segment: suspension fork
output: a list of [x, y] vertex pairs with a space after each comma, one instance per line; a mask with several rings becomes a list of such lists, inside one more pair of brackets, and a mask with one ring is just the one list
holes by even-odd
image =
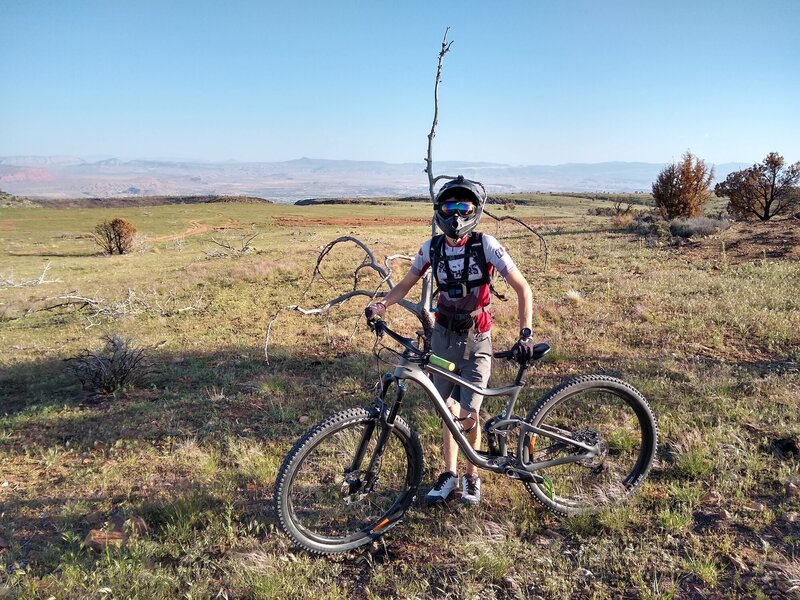
[[[398, 381], [392, 373], [385, 373], [381, 383], [381, 390], [376, 402], [379, 412], [381, 430], [376, 445], [365, 474], [362, 491], [366, 492], [370, 490], [377, 478], [377, 474], [388, 437], [393, 429], [397, 414], [403, 401], [407, 388], [406, 384]], [[365, 428], [355, 456], [347, 473], [351, 473], [358, 470], [363, 461], [367, 446], [376, 426], [376, 421], [369, 421]], [[392, 383], [397, 383], [397, 391], [395, 400], [387, 413], [386, 409], [385, 398]]]

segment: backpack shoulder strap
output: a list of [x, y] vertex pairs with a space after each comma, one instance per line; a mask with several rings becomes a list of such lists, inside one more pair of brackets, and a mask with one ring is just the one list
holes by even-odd
[[432, 283], [434, 286], [438, 286], [438, 279], [437, 277], [439, 260], [441, 259], [442, 249], [444, 242], [444, 233], [432, 236], [429, 250], [429, 254], [432, 277]]

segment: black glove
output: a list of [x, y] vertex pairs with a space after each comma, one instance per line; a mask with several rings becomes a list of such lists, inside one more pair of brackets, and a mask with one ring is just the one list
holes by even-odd
[[520, 337], [513, 347], [512, 352], [513, 358], [520, 364], [525, 364], [531, 360], [535, 344], [532, 337], [528, 336], [529, 337]]
[[376, 320], [384, 318], [386, 310], [385, 304], [381, 303], [378, 303], [367, 306], [364, 312], [368, 323], [372, 323]]

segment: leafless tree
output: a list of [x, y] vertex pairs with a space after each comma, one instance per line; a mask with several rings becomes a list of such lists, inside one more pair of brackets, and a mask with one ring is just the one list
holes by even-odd
[[[301, 296], [301, 303], [317, 278], [325, 280], [320, 270], [320, 266], [336, 245], [344, 243], [353, 243], [364, 252], [364, 258], [353, 274], [353, 288], [320, 305], [307, 307], [297, 304], [282, 307], [271, 318], [266, 329], [264, 350], [267, 363], [269, 363], [269, 348], [271, 331], [278, 318], [284, 311], [293, 310], [305, 315], [318, 315], [327, 313], [335, 306], [355, 297], [367, 297], [370, 301], [385, 296], [394, 286], [390, 263], [395, 260], [411, 261], [411, 257], [400, 255], [389, 256], [385, 258], [383, 266], [379, 264], [370, 248], [359, 239], [351, 236], [344, 236], [336, 239], [326, 245], [319, 254], [310, 280]], [[425, 171], [428, 177], [430, 201], [435, 198], [435, 187], [440, 180], [453, 180], [455, 176], [445, 175], [433, 176], [433, 144], [436, 134], [439, 112], [439, 89], [444, 60], [452, 45], [452, 41], [447, 40], [449, 26], [445, 31], [438, 56], [437, 69], [434, 88], [434, 115], [428, 139]], [[432, 315], [430, 311], [433, 293], [432, 277], [430, 270], [423, 277], [419, 302], [415, 303], [403, 298], [399, 304], [416, 316], [420, 322], [425, 339], [430, 339], [433, 323]], [[499, 217], [484, 210], [485, 214], [498, 221], [513, 221], [538, 237], [543, 257], [543, 269], [547, 269], [548, 253], [545, 238], [529, 225], [517, 218], [509, 216]], [[372, 270], [381, 278], [378, 286], [373, 289], [365, 289], [360, 286], [360, 273], [365, 270]], [[431, 234], [435, 236], [436, 230], [435, 219], [431, 218]], [[475, 182], [483, 189], [483, 183]]]

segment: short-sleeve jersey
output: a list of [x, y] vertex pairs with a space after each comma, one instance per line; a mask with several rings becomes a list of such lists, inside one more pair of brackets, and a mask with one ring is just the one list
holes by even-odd
[[[490, 305], [491, 297], [489, 283], [475, 287], [462, 298], [451, 298], [446, 290], [447, 273], [443, 260], [439, 260], [437, 278], [440, 290], [437, 307], [450, 313], [468, 314]], [[480, 251], [476, 244], [472, 249], [473, 256], [470, 257], [468, 280], [479, 280], [496, 270], [501, 276], [506, 277], [517, 268], [510, 256], [506, 253], [505, 249], [494, 237], [484, 233], [481, 237], [483, 250], [489, 272], [485, 274], [480, 272], [480, 263], [473, 254]], [[446, 239], [442, 247], [451, 272], [457, 280], [463, 277], [465, 248], [469, 238], [465, 237], [455, 246], [450, 245]], [[421, 247], [412, 264], [411, 273], [420, 276], [424, 274], [431, 264], [431, 239], [428, 239]], [[485, 311], [475, 316], [476, 331], [480, 333], [490, 331], [492, 324], [492, 317], [490, 311]]]

